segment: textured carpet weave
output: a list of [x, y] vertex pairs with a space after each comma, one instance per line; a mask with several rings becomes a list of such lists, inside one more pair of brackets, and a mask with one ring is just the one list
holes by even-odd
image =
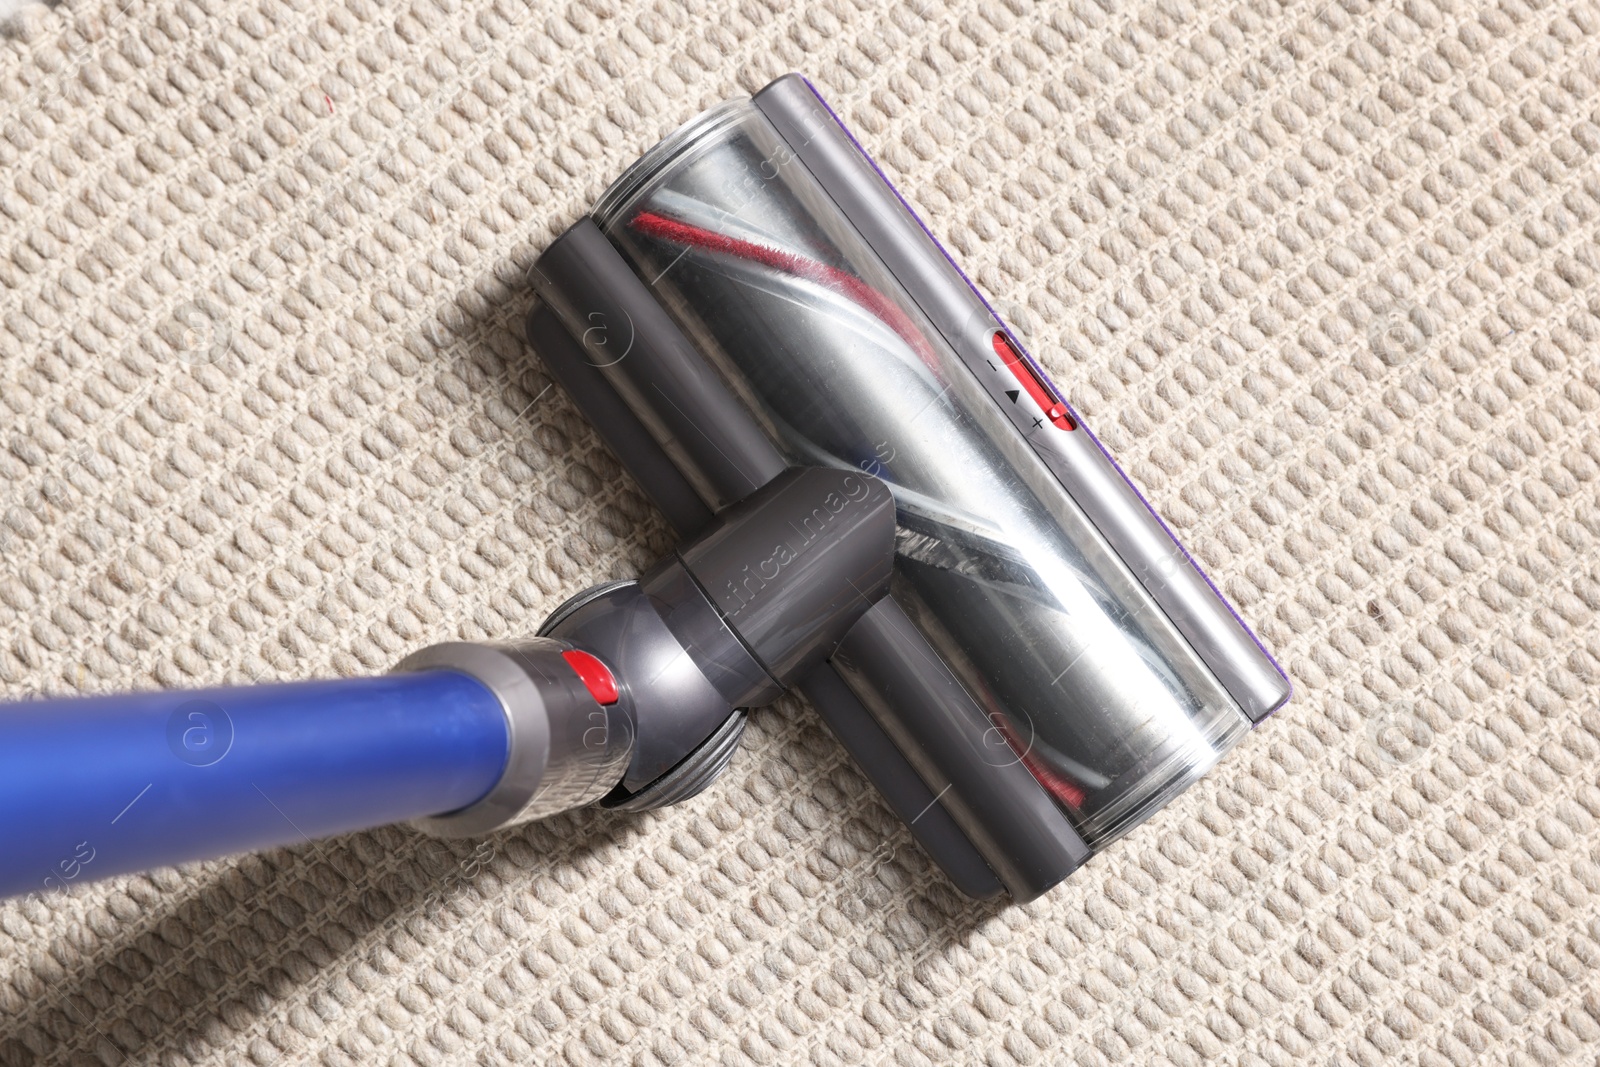
[[641, 150], [702, 108], [792, 69], [807, 71], [988, 292], [1295, 678], [1297, 697], [1194, 789], [1044, 898], [1025, 907], [969, 904], [942, 880], [799, 701], [758, 714], [731, 772], [696, 801], [642, 818], [583, 813], [485, 840], [445, 845], [397, 828], [32, 896], [0, 905], [0, 1065], [51, 1064], [1171, 1064], [1593, 1064], [1600, 1055], [1600, 484], [1600, 9], [1588, 2], [1002, 3], [981, 0], [586, 2], [548, 8], [508, 0], [70, 0], [23, 11], [0, 40], [0, 691], [7, 697], [374, 672], [431, 641], [525, 636], [570, 592], [636, 571], [670, 545], [665, 527], [519, 338], [530, 262]]

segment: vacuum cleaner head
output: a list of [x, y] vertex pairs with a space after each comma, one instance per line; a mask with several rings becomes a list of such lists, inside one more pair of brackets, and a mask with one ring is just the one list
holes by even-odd
[[737, 749], [746, 713], [795, 688], [805, 694], [919, 842], [964, 892], [1032, 899], [1191, 784], [1289, 695], [1288, 682], [1020, 346], [803, 79], [788, 75], [749, 99], [712, 109], [651, 150], [538, 260], [529, 335], [550, 370], [683, 537], [678, 548], [637, 580], [588, 589], [561, 607], [533, 639], [442, 643], [409, 655], [386, 677], [41, 701], [0, 713], [0, 894], [64, 889], [69, 882], [310, 839], [404, 819], [439, 836], [478, 835], [593, 803], [633, 812], [678, 802], [711, 784]]
[[[775, 663], [776, 647], [739, 633], [767, 677], [793, 679], [932, 856], [969, 895], [1033, 898], [1173, 798], [1290, 696], [1288, 680], [1030, 358], [803, 77], [787, 75], [752, 97], [708, 110], [646, 153], [537, 262], [528, 336], [551, 372], [683, 537], [701, 536], [719, 515], [795, 468], [851, 470], [889, 488], [895, 518], [889, 595], [867, 598], [824, 662]], [[787, 517], [790, 533], [687, 573], [726, 619], [779, 582], [789, 553], [829, 521], [825, 510]], [[581, 604], [546, 627], [559, 637], [583, 622]], [[650, 750], [642, 720], [637, 751]], [[636, 767], [629, 782], [649, 786]]]

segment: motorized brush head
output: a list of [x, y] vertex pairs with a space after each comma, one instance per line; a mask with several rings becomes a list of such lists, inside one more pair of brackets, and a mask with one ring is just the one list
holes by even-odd
[[532, 275], [542, 303], [529, 318], [528, 335], [549, 369], [672, 523], [685, 535], [795, 466], [871, 474], [888, 486], [895, 508], [894, 572], [885, 596], [797, 683], [929, 852], [966, 892], [1033, 897], [1167, 802], [1288, 698], [1288, 681], [1061, 396], [804, 79], [790, 74], [748, 99], [720, 104], [646, 152], [538, 261]]

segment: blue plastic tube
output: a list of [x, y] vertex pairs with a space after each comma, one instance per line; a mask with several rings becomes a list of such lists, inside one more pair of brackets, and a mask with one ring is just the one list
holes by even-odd
[[61, 890], [78, 883], [134, 870], [288, 844], [462, 808], [489, 792], [507, 763], [509, 737], [502, 707], [487, 687], [462, 673], [432, 671], [363, 678], [183, 692], [155, 692], [91, 698], [47, 700], [0, 706], [0, 896]]

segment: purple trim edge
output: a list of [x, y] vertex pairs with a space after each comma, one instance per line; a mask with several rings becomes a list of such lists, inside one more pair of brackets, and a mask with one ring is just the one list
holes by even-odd
[[1269, 719], [1294, 698], [1294, 682], [1254, 631], [1175, 535], [1163, 518], [1104, 445], [1067, 401], [1044, 369], [1020, 342], [986, 298], [842, 120], [808, 77], [800, 73], [802, 80], [855, 148], [867, 162], [1005, 332], [1007, 337], [1056, 397], [1067, 409], [1078, 428], [1082, 429], [1154, 518], [1172, 542], [1288, 685], [1290, 694], [1281, 703], [1258, 722], [1252, 724], [1252, 728]]

